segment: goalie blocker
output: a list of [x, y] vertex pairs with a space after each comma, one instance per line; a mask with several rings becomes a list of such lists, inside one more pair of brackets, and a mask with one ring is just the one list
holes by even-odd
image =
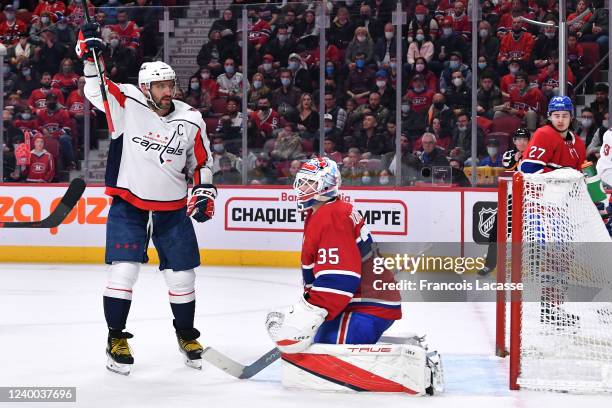
[[414, 396], [431, 395], [443, 391], [443, 376], [440, 356], [435, 352], [428, 353], [416, 340], [414, 344], [369, 344], [349, 345], [313, 344], [304, 353], [282, 354], [282, 385], [288, 388], [338, 392], [396, 392]]

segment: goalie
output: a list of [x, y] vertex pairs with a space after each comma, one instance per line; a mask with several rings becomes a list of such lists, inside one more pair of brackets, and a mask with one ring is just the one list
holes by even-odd
[[[297, 303], [286, 309], [270, 312], [267, 317], [266, 327], [271, 337], [283, 354], [283, 384], [290, 387], [340, 391], [346, 388], [363, 391], [393, 391], [424, 394], [427, 388], [432, 392], [432, 371], [436, 371], [438, 356], [433, 352], [429, 357], [417, 339], [410, 345], [387, 345], [383, 347], [364, 347], [376, 343], [384, 332], [397, 320], [401, 318], [401, 300], [398, 290], [374, 290], [374, 280], [390, 283], [395, 281], [392, 272], [388, 270], [379, 275], [373, 273], [374, 242], [359, 212], [349, 203], [337, 198], [341, 179], [336, 163], [326, 158], [314, 158], [305, 163], [296, 176], [294, 185], [299, 211], [307, 211], [301, 257], [304, 292]], [[344, 345], [361, 345], [356, 347]]]

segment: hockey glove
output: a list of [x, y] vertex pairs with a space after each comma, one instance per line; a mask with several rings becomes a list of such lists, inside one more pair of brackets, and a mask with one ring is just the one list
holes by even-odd
[[217, 190], [215, 186], [211, 184], [201, 184], [193, 187], [191, 197], [187, 205], [187, 215], [191, 217], [198, 222], [205, 222], [211, 219], [214, 214], [214, 201], [217, 195]]
[[98, 57], [105, 50], [105, 43], [100, 37], [100, 28], [98, 24], [94, 22], [91, 23], [87, 23], [83, 25], [79, 33], [77, 42], [75, 47], [75, 51], [78, 57], [84, 60], [93, 61], [93, 51]]
[[271, 338], [276, 344], [280, 351], [284, 353], [298, 353], [303, 351], [311, 345], [320, 326], [324, 321], [328, 313], [325, 309], [319, 307], [311, 304], [302, 297], [299, 302], [282, 310], [272, 311], [267, 316], [265, 324], [267, 330]]
[[502, 157], [502, 164], [504, 168], [509, 169], [515, 166], [516, 162], [515, 156], [516, 152], [514, 149], [512, 149], [505, 152]]

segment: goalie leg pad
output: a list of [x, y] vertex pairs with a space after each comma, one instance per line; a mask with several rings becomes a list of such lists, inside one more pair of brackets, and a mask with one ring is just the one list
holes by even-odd
[[285, 387], [323, 391], [350, 392], [366, 391], [375, 392], [397, 392], [415, 396], [419, 396], [432, 393], [432, 370], [426, 349], [416, 345], [399, 344], [339, 345], [315, 344], [302, 353], [282, 355], [282, 382]]

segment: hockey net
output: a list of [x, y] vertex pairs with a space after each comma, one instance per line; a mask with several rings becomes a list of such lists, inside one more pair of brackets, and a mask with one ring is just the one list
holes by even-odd
[[500, 177], [498, 196], [498, 250], [497, 282], [523, 283], [524, 291], [499, 292], [497, 299], [496, 355], [510, 357], [510, 389], [524, 388], [585, 393], [612, 392], [612, 309], [611, 305], [612, 273], [612, 247], [608, 233], [596, 208], [590, 199], [582, 173], [572, 169], [561, 169], [549, 173], [525, 175], [517, 173], [510, 177]]

